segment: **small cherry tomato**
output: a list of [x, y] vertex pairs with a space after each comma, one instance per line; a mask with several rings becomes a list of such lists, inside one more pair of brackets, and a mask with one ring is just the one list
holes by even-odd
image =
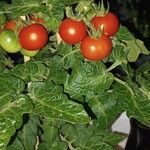
[[60, 36], [64, 42], [68, 43], [69, 44], [75, 44], [81, 42], [83, 38], [87, 35], [87, 31], [85, 23], [83, 21], [79, 21], [68, 18], [64, 20], [63, 20], [59, 27], [59, 32]]
[[80, 49], [82, 54], [85, 58], [89, 60], [96, 61], [101, 60], [105, 58], [111, 53], [112, 49], [112, 43], [111, 39], [103, 35], [104, 36], [100, 36], [98, 39], [88, 36], [86, 36], [82, 41], [80, 45]]
[[22, 28], [19, 33], [19, 41], [22, 47], [23, 48], [31, 51], [33, 50], [37, 50], [42, 48], [47, 44], [48, 40], [48, 34], [47, 30], [43, 25], [39, 24], [31, 24], [29, 25], [28, 25]]
[[91, 22], [94, 26], [96, 29], [101, 28], [101, 29], [104, 35], [105, 34], [107, 36], [114, 36], [117, 32], [119, 28], [119, 21], [116, 15], [110, 12], [109, 12], [104, 16], [96, 16], [92, 18]]
[[20, 51], [21, 47], [19, 43], [18, 39], [14, 32], [15, 31], [9, 30], [3, 30], [0, 34], [0, 46], [4, 48], [3, 49], [7, 52], [11, 53], [15, 53], [19, 51]]

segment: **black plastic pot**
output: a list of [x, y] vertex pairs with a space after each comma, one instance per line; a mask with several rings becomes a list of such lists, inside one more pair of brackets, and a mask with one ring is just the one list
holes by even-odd
[[127, 142], [125, 149], [126, 150], [150, 150], [150, 128], [144, 125], [135, 119], [132, 118], [130, 121], [131, 128], [129, 136]]

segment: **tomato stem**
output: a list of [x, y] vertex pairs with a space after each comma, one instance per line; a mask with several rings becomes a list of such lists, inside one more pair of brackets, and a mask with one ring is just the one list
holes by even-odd
[[66, 6], [66, 15], [68, 18], [75, 19], [75, 16], [73, 12], [73, 8], [68, 6], [67, 8]]
[[60, 137], [63, 142], [67, 143], [68, 146], [70, 150], [74, 150], [74, 146], [73, 148], [72, 143], [75, 141], [69, 141], [61, 134], [60, 133]]
[[121, 62], [119, 61], [117, 61], [111, 65], [106, 71], [107, 72], [111, 71], [112, 70], [121, 64]]

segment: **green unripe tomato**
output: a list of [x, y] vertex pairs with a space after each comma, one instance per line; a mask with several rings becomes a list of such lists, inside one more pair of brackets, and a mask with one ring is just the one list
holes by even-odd
[[15, 53], [19, 51], [20, 51], [21, 47], [21, 46], [18, 41], [18, 39], [14, 32], [15, 31], [9, 30], [5, 30], [1, 32], [0, 35], [0, 45], [6, 52], [11, 53]]
[[28, 57], [32, 57], [38, 54], [39, 52], [39, 50], [31, 51], [25, 49], [21, 49], [20, 52], [21, 54]]

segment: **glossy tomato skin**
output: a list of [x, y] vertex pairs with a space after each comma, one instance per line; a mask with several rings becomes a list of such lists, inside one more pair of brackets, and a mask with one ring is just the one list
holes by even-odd
[[105, 36], [102, 36], [97, 39], [95, 38], [89, 37], [91, 36], [86, 36], [83, 40], [80, 45], [80, 49], [82, 54], [85, 58], [89, 60], [96, 61], [101, 60], [107, 57], [111, 53], [112, 49], [112, 43], [111, 39]]
[[64, 20], [63, 20], [59, 27], [59, 32], [60, 36], [64, 42], [68, 43], [69, 44], [75, 44], [81, 42], [82, 40], [87, 34], [86, 26], [84, 22], [82, 21], [78, 21], [68, 18]]
[[5, 29], [15, 30], [16, 28], [16, 21], [12, 20], [8, 20], [10, 21], [5, 22], [4, 26], [4, 30]]
[[114, 36], [117, 32], [119, 28], [119, 22], [118, 17], [114, 14], [110, 12], [109, 12], [104, 16], [96, 16], [92, 18], [91, 22], [97, 30], [100, 26], [101, 30], [103, 27], [103, 32], [106, 36], [110, 37], [108, 36]]
[[28, 25], [22, 28], [19, 33], [19, 41], [22, 47], [23, 48], [30, 51], [35, 50], [37, 50], [42, 48], [47, 44], [48, 38], [48, 34], [47, 30], [43, 25], [39, 24], [31, 24], [29, 25]]
[[9, 30], [5, 30], [1, 32], [0, 35], [0, 46], [3, 47], [4, 50], [10, 53], [15, 53], [19, 51], [20, 51], [21, 47], [18, 41], [18, 39], [14, 32], [15, 31]]

